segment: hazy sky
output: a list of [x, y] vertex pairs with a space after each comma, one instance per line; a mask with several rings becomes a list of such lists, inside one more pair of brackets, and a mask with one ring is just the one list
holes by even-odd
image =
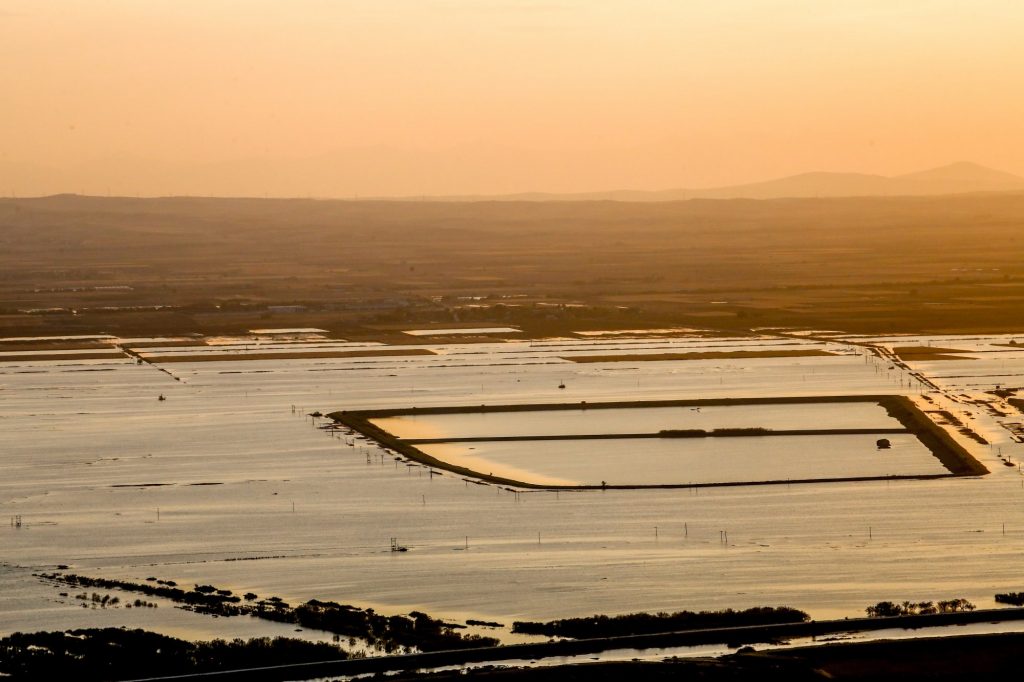
[[837, 170], [895, 174], [966, 159], [1024, 175], [1024, 1], [1009, 0], [0, 0], [0, 193], [34, 194], [60, 191], [334, 196], [695, 187], [744, 182], [812, 170]]

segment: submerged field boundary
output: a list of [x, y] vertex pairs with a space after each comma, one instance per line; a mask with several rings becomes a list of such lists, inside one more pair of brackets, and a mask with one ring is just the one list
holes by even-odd
[[[337, 411], [326, 415], [332, 420], [376, 442], [383, 447], [422, 465], [488, 483], [527, 489], [554, 490], [672, 489], [892, 480], [924, 480], [961, 476], [985, 475], [990, 471], [943, 428], [934, 422], [907, 397], [898, 395], [841, 395], [837, 396], [813, 396], [634, 401], [582, 402], [571, 403], [392, 408], [375, 410]], [[400, 416], [544, 411], [670, 407], [686, 407], [836, 403], [877, 403], [904, 427], [891, 433], [912, 433], [950, 473], [762, 480], [732, 482], [578, 485], [552, 485], [498, 476], [454, 464], [430, 455], [417, 448], [415, 443], [468, 442], [483, 440], [535, 440], [539, 437], [519, 436], [479, 439], [402, 439], [375, 424], [373, 420]], [[590, 434], [589, 439], [623, 438], [623, 434]], [[757, 433], [751, 431], [746, 435], [795, 435], [781, 431]], [[850, 431], [841, 429], [831, 430], [817, 430], [817, 435], [837, 434]], [[680, 437], [667, 432], [640, 437]], [[568, 437], [543, 437], [547, 440], [568, 440]], [[744, 430], [730, 429], [725, 431], [739, 432]], [[884, 432], [871, 429], [870, 433]]]
[[474, 437], [428, 438], [407, 438], [402, 441], [412, 445], [432, 444], [488, 442], [543, 441], [576, 440], [608, 440], [631, 439], [670, 438], [741, 437], [801, 436], [844, 435], [894, 435], [911, 433], [907, 428], [841, 428], [839, 429], [778, 430], [758, 429], [718, 429], [710, 431], [693, 429], [683, 430], [669, 430], [657, 432], [553, 435], [492, 436]]
[[350, 358], [368, 358], [379, 357], [436, 355], [436, 353], [428, 349], [413, 348], [409, 349], [387, 348], [346, 351], [278, 351], [238, 353], [228, 353], [207, 352], [184, 355], [164, 355], [149, 353], [143, 358], [148, 362], [159, 365], [165, 363], [243, 361], [274, 360]]

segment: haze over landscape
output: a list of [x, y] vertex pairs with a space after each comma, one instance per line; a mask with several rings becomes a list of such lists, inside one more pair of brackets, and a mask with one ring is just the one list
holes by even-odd
[[[0, 110], [0, 194], [23, 196], [53, 194], [349, 197], [594, 192], [735, 186], [811, 172], [899, 176], [964, 160], [1024, 176], [1024, 95], [1015, 85], [1024, 66], [1024, 8], [1012, 0], [945, 1], [657, 0], [345, 0], [164, 1], [1, 0], [0, 5], [0, 82], [5, 104]], [[874, 189], [878, 179], [859, 178], [860, 188]]]

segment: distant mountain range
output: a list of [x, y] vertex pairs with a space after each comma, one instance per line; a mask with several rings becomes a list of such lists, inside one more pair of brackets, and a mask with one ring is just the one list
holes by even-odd
[[[890, 177], [855, 173], [811, 172], [757, 183], [707, 188], [680, 188], [655, 191], [621, 190], [566, 193], [525, 192], [511, 193], [448, 194], [442, 187], [451, 185], [438, 168], [448, 168], [453, 178], [465, 176], [470, 169], [484, 165], [486, 154], [452, 160], [427, 154], [412, 154], [400, 150], [368, 147], [320, 156], [289, 159], [257, 159], [204, 164], [176, 164], [138, 159], [109, 159], [67, 169], [37, 167], [5, 161], [0, 153], [0, 193], [12, 196], [38, 196], [72, 191], [85, 195], [202, 196], [243, 197], [271, 196], [424, 201], [588, 201], [659, 202], [695, 199], [763, 199], [831, 197], [928, 196], [967, 193], [1024, 191], [1024, 178], [966, 161], [915, 173]], [[558, 159], [534, 158], [516, 167], [516, 173], [532, 173], [537, 186], [550, 186], [571, 171], [570, 165], [558, 166]], [[366, 189], [386, 186], [401, 188], [421, 185], [424, 191], [413, 194], [403, 189], [384, 195]], [[485, 177], [479, 186], [494, 186]]]
[[926, 196], [962, 193], [1024, 191], [1024, 178], [969, 162], [959, 162], [933, 169], [892, 177], [856, 173], [810, 172], [757, 183], [701, 189], [672, 189], [655, 191], [618, 190], [595, 192], [558, 194], [537, 192], [502, 195], [492, 195], [427, 197], [433, 200], [584, 201], [604, 200], [649, 202], [697, 199], [762, 199], [828, 197]]

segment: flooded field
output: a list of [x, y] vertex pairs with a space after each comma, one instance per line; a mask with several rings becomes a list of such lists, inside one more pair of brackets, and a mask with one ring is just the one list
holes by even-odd
[[[64, 564], [81, 574], [143, 581], [148, 576], [279, 596], [293, 603], [317, 597], [398, 614], [417, 609], [445, 618], [510, 621], [612, 613], [784, 605], [806, 610], [815, 618], [856, 615], [876, 600], [965, 598], [989, 607], [995, 592], [1023, 590], [1016, 564], [1024, 547], [1024, 449], [1010, 426], [1024, 418], [1011, 404], [987, 391], [1024, 384], [1024, 352], [1003, 346], [1013, 337], [905, 339], [755, 337], [707, 338], [683, 335], [671, 338], [583, 338], [421, 346], [429, 355], [201, 361], [203, 353], [254, 351], [253, 339], [224, 339], [214, 346], [158, 346], [102, 359], [38, 360], [28, 353], [0, 362], [0, 630], [6, 632], [123, 623], [186, 636], [252, 636], [252, 628], [289, 634], [291, 627], [196, 615], [165, 607], [141, 610], [86, 608], [31, 575]], [[514, 491], [440, 474], [388, 455], [369, 442], [322, 430], [308, 412], [422, 406], [774, 396], [869, 395], [908, 394], [924, 409], [947, 412], [985, 438], [984, 444], [949, 429], [992, 473], [984, 477], [920, 481], [885, 481], [690, 490]], [[472, 454], [570, 479], [704, 475], [697, 463], [672, 452], [680, 443], [599, 441], [602, 461], [619, 473], [597, 474], [571, 441], [525, 457], [494, 443]], [[901, 435], [884, 454], [850, 436], [826, 443], [777, 436], [772, 460], [720, 438], [688, 444], [786, 478], [789, 471], [831, 467], [837, 456], [850, 468], [862, 450], [872, 471], [879, 461], [925, 473], [935, 460]], [[744, 412], [667, 410], [643, 414], [644, 428], [833, 425], [884, 429], [890, 420], [876, 405], [859, 403], [789, 412], [762, 405]], [[781, 348], [823, 349], [836, 355], [576, 364], [566, 354], [624, 354]], [[571, 433], [634, 428], [611, 409], [605, 415], [516, 413], [536, 433]], [[495, 436], [522, 428], [489, 415], [452, 415], [450, 420], [403, 419], [402, 434], [437, 432]], [[868, 349], [928, 344], [971, 351], [972, 360], [897, 363]], [[284, 344], [291, 351], [354, 346], [321, 338]], [[196, 354], [197, 361], [160, 364], [160, 355]], [[410, 549], [403, 554], [388, 551], [392, 536]]]
[[697, 484], [748, 481], [765, 481], [933, 474], [949, 473], [913, 435], [888, 435], [893, 447], [888, 450], [877, 450], [873, 435], [785, 436], [739, 438], [574, 440], [523, 442], [480, 441], [469, 444], [458, 443], [419, 445], [419, 449], [439, 459], [476, 470], [528, 481], [540, 480], [553, 485], [630, 485]]
[[778, 430], [829, 428], [899, 428], [899, 423], [877, 404], [869, 402], [844, 403], [805, 403], [797, 406], [773, 404], [687, 407], [653, 407], [536, 411], [411, 415], [373, 420], [376, 425], [401, 438], [501, 437], [523, 435], [553, 435], [650, 433], [670, 429], [714, 429], [759, 427]]

